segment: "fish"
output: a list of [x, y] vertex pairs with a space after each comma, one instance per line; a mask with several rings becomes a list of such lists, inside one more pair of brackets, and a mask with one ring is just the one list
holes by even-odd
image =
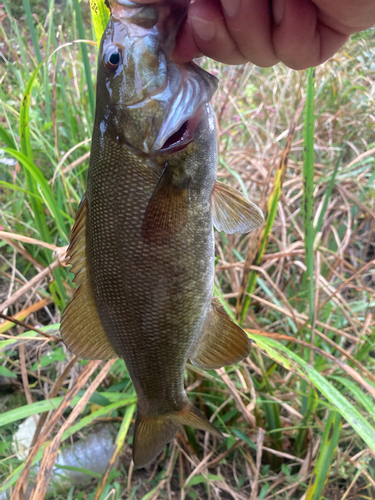
[[66, 256], [77, 287], [62, 317], [61, 332], [64, 342], [76, 355], [88, 359], [123, 358], [137, 394], [137, 409], [133, 445], [134, 466], [140, 468], [150, 463], [174, 437], [182, 424], [220, 436], [220, 432], [189, 399], [184, 388], [185, 364], [189, 362], [202, 369], [214, 369], [239, 362], [249, 355], [252, 345], [244, 331], [230, 319], [217, 299], [213, 297], [214, 273], [214, 227], [231, 234], [248, 232], [262, 225], [264, 220], [260, 209], [235, 189], [217, 180], [218, 147], [215, 118], [210, 101], [217, 87], [217, 79], [194, 63], [179, 65], [171, 60], [177, 32], [186, 15], [188, 0], [179, 0], [170, 5], [166, 0], [155, 4], [137, 4], [127, 0], [113, 1], [110, 19], [101, 41], [98, 56], [96, 107], [86, 191], [78, 209]]

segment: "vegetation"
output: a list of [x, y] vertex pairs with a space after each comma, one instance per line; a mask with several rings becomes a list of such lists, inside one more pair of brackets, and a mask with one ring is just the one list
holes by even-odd
[[[37, 3], [5, 1], [0, 7], [2, 64], [0, 99], [0, 158], [2, 313], [15, 320], [0, 323], [0, 499], [19, 492], [28, 483], [37, 485], [30, 498], [43, 499], [57, 453], [108, 424], [116, 436], [112, 460], [105, 475], [92, 472], [89, 465], [78, 467], [90, 479], [88, 488], [70, 484], [67, 491], [55, 489], [52, 498], [97, 500], [127, 498], [150, 500], [159, 498], [204, 499], [372, 499], [375, 495], [374, 267], [375, 119], [375, 35], [373, 30], [355, 36], [336, 57], [314, 71], [296, 72], [279, 65], [265, 70], [249, 65], [234, 68], [203, 60], [204, 67], [219, 76], [221, 82], [214, 104], [217, 115], [220, 143], [219, 177], [245, 193], [262, 208], [267, 216], [265, 227], [247, 236], [216, 235], [216, 273], [215, 292], [233, 318], [241, 323], [255, 343], [251, 356], [237, 366], [206, 372], [187, 366], [186, 386], [193, 401], [224, 432], [223, 441], [186, 427], [147, 470], [134, 471], [130, 462], [135, 395], [124, 362], [77, 361], [59, 339], [59, 319], [73, 288], [63, 257], [75, 211], [84, 192], [93, 121], [96, 44], [88, 1], [70, 0], [57, 4], [50, 0], [47, 12]], [[13, 437], [23, 419], [32, 415], [40, 415], [28, 460], [16, 457], [12, 445]], [[53, 476], [66, 474], [77, 467], [61, 466]], [[40, 462], [38, 479], [32, 465]]]

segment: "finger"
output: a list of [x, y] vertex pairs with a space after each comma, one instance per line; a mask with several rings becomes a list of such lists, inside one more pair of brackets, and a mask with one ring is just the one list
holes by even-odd
[[[235, 24], [234, 18], [230, 20], [231, 29], [229, 30], [226, 23], [228, 15], [224, 14], [219, 0], [197, 0], [189, 6], [188, 18], [193, 34], [196, 45], [200, 52], [218, 61], [229, 64], [241, 64], [249, 61], [249, 55], [242, 52], [243, 47], [238, 45], [237, 38], [240, 37], [241, 42], [250, 35], [247, 29], [246, 34], [240, 33], [242, 26], [236, 29], [232, 28]], [[274, 57], [272, 60], [266, 60], [265, 65], [276, 62]]]
[[218, 61], [229, 64], [241, 64], [246, 62], [246, 57], [241, 53], [232, 37], [228, 32], [224, 17], [219, 0], [197, 0], [190, 5], [188, 13], [188, 20], [198, 50], [208, 56]]
[[195, 58], [200, 56], [201, 54], [200, 50], [195, 40], [193, 27], [188, 19], [183, 25], [180, 30], [177, 37], [176, 44], [175, 48], [172, 55], [172, 60], [178, 64], [186, 63], [191, 61]]
[[318, 65], [325, 61], [330, 57], [344, 44], [348, 37], [332, 29], [321, 22], [318, 17], [318, 10], [310, 0], [273, 0], [274, 25], [273, 34], [273, 42], [275, 51], [280, 60], [293, 69], [302, 69]]
[[313, 0], [314, 4], [318, 7], [320, 12], [318, 16], [321, 22], [340, 33], [346, 34], [350, 34], [370, 28], [375, 24], [375, 4], [374, 0], [331, 0], [328, 2], [325, 0]]
[[268, 0], [221, 0], [222, 8], [227, 28], [230, 35], [235, 42], [238, 49], [245, 59], [259, 66], [271, 66], [277, 63], [279, 60], [273, 48], [272, 33], [272, 15], [270, 7], [271, 2]]

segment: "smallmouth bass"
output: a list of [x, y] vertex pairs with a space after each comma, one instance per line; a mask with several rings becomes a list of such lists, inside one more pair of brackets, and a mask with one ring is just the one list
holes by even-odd
[[112, 14], [99, 47], [96, 111], [86, 192], [78, 210], [67, 254], [78, 287], [62, 318], [61, 331], [66, 345], [77, 355], [92, 359], [124, 358], [138, 397], [133, 453], [135, 467], [141, 467], [153, 460], [174, 437], [180, 425], [184, 424], [219, 435], [221, 434], [189, 400], [184, 389], [184, 371], [187, 360], [204, 369], [218, 368], [244, 359], [252, 348], [246, 333], [228, 318], [219, 303], [212, 298], [214, 277], [214, 226], [229, 233], [248, 232], [264, 223], [261, 211], [234, 189], [216, 180], [217, 160], [217, 140], [214, 114], [209, 103], [217, 85], [216, 78], [194, 64], [176, 65], [170, 58], [178, 29], [186, 14], [188, 0], [180, 0], [171, 7], [165, 2], [142, 5], [125, 0], [117, 0], [112, 6]]

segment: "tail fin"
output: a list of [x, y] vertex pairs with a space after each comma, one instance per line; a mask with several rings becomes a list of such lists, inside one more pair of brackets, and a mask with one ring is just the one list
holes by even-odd
[[136, 420], [133, 447], [133, 460], [136, 468], [143, 467], [155, 459], [157, 455], [161, 453], [164, 448], [174, 437], [180, 425], [186, 425], [209, 432], [218, 437], [222, 436], [221, 434], [194, 405], [188, 402], [186, 406], [179, 412], [162, 416], [144, 416], [138, 415]]

